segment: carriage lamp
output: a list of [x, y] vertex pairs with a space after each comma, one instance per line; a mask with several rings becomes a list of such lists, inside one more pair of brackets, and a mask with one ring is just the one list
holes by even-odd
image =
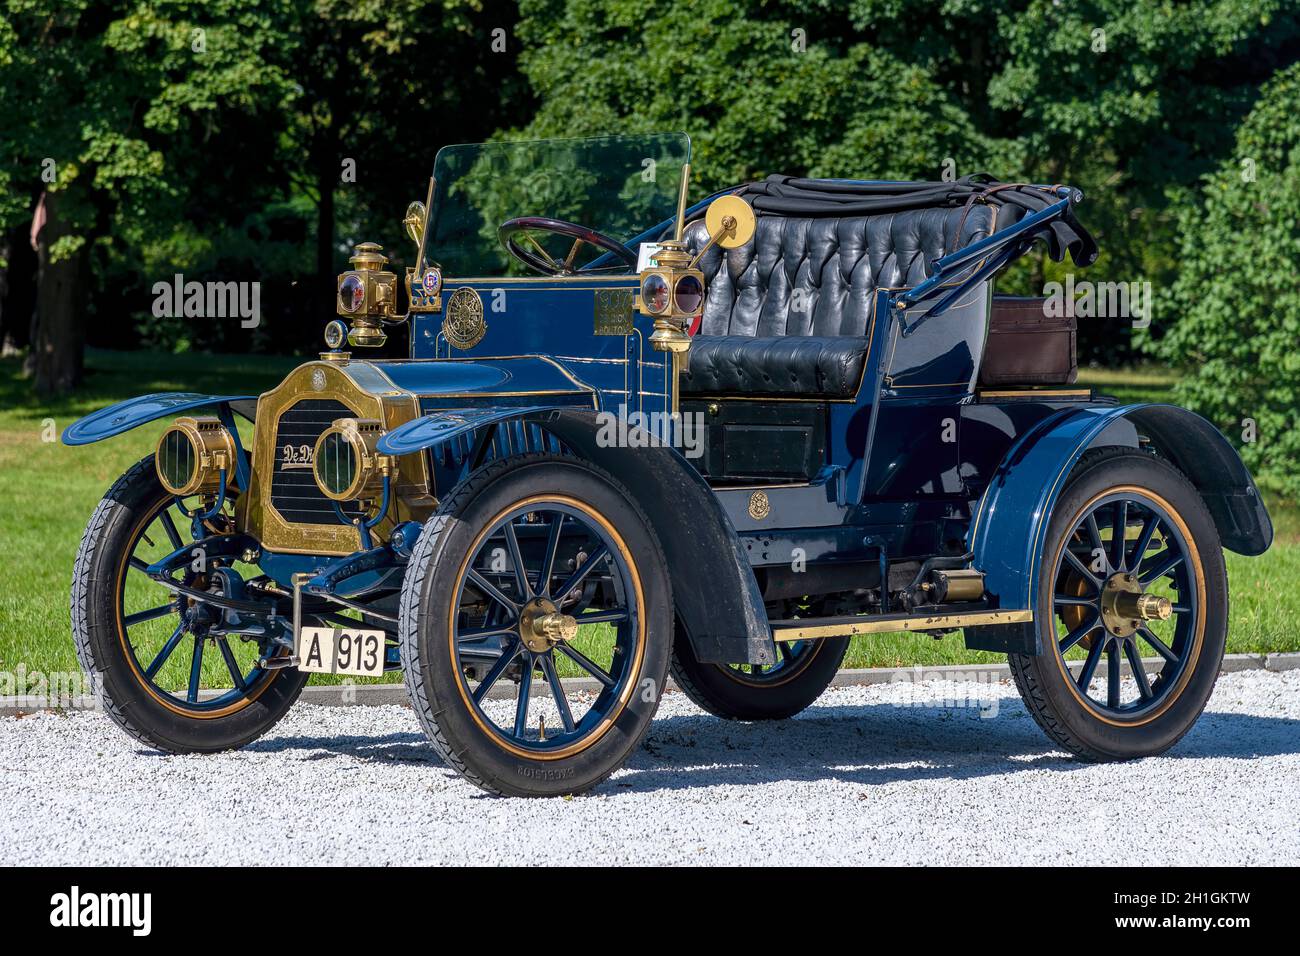
[[375, 446], [385, 431], [379, 420], [345, 418], [336, 420], [322, 433], [315, 446], [313, 470], [317, 485], [326, 496], [335, 501], [349, 501], [372, 497], [382, 491], [385, 477], [391, 478], [395, 472], [393, 458], [378, 452]]
[[168, 492], [179, 497], [195, 495], [212, 495], [219, 493], [223, 471], [228, 478], [233, 471], [236, 453], [233, 437], [217, 417], [183, 417], [177, 419], [161, 436], [155, 451], [155, 466], [160, 481]]
[[400, 321], [396, 306], [396, 274], [382, 270], [388, 260], [377, 243], [366, 242], [358, 245], [349, 261], [353, 268], [339, 275], [337, 287], [336, 312], [349, 320], [351, 327], [347, 337], [349, 344], [359, 347], [378, 347], [386, 343], [386, 335], [381, 328], [385, 321]]
[[703, 306], [705, 292], [704, 275], [697, 267], [705, 252], [715, 245], [731, 250], [749, 241], [756, 229], [755, 214], [747, 202], [738, 196], [730, 195], [716, 199], [705, 212], [705, 224], [710, 240], [692, 256], [680, 234], [675, 238], [663, 241], [653, 258], [654, 266], [643, 273], [636, 308], [655, 319], [651, 342], [656, 349], [676, 353], [685, 352], [690, 346], [690, 338], [686, 331], [692, 318], [699, 314]]

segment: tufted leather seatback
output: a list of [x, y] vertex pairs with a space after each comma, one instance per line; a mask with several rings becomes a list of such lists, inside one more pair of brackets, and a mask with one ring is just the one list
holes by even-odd
[[[977, 203], [964, 217], [960, 207], [912, 210], [868, 216], [823, 219], [759, 216], [754, 240], [735, 250], [710, 249], [699, 263], [708, 285], [700, 334], [706, 336], [865, 336], [868, 332], [875, 289], [898, 288], [915, 285], [928, 275], [930, 261], [989, 235], [995, 224], [995, 208]], [[684, 238], [694, 253], [709, 241], [703, 220], [688, 224]]]

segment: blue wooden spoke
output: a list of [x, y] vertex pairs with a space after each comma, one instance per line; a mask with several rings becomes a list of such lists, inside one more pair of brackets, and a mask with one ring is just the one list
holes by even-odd
[[146, 678], [152, 679], [166, 662], [182, 638], [185, 633], [184, 623], [178, 625], [166, 643], [143, 673]]
[[559, 712], [564, 730], [570, 733], [574, 731], [576, 727], [563, 687], [550, 654], [543, 654], [539, 659], [543, 672], [549, 684]]
[[169, 603], [161, 606], [127, 615], [123, 619], [124, 626], [130, 628], [136, 624], [155, 619], [165, 616], [174, 611], [173, 605]]
[[1139, 573], [1139, 583], [1146, 585], [1162, 577], [1182, 562], [1184, 558], [1180, 549], [1176, 549], [1176, 545], [1172, 545], [1159, 556], [1156, 564], [1152, 569]]
[[624, 608], [617, 608], [577, 615], [576, 620], [579, 625], [622, 622], [628, 619], [628, 611]]
[[1095, 512], [1090, 512], [1087, 516], [1085, 523], [1087, 531], [1092, 543], [1092, 547], [1094, 554], [1099, 551], [1104, 555], [1105, 551], [1104, 546], [1096, 520]]
[[520, 606], [504, 594], [478, 571], [471, 567], [467, 573], [468, 578], [488, 597], [504, 607], [513, 615], [517, 615]]
[[132, 556], [129, 560], [130, 567], [141, 572], [147, 572], [148, 564], [138, 557]]
[[194, 641], [194, 645], [187, 694], [187, 701], [191, 703], [197, 703], [201, 676], [204, 639], [196, 635]]
[[1062, 656], [1071, 649], [1090, 633], [1101, 626], [1100, 614], [1094, 611], [1093, 615], [1081, 625], [1069, 634], [1058, 643]]
[[217, 638], [217, 644], [236, 688], [242, 692], [248, 688], [241, 670], [225, 637]]
[[563, 598], [580, 585], [600, 561], [604, 560], [609, 554], [608, 548], [602, 543], [593, 551], [586, 561], [555, 593], [557, 598]]
[[1152, 699], [1153, 693], [1145, 669], [1137, 650], [1136, 642], [1132, 640], [1125, 640], [1124, 645], [1124, 652], [1138, 687], [1140, 696], [1144, 700]]
[[523, 663], [522, 672], [518, 690], [514, 728], [514, 736], [523, 739], [526, 732], [528, 709], [533, 673], [533, 662], [529, 653]]
[[1153, 535], [1160, 522], [1159, 516], [1153, 512], [1149, 516], [1134, 546], [1131, 568], [1137, 570], [1140, 566]]
[[514, 628], [509, 626], [489, 626], [481, 628], [461, 629], [457, 633], [457, 643], [463, 643], [481, 641], [491, 637], [512, 635], [516, 633]]
[[504, 525], [503, 530], [514, 571], [517, 587], [522, 601], [526, 601], [533, 596], [533, 590], [528, 580], [527, 571], [522, 556], [516, 532], [512, 520], [507, 520]]
[[1107, 643], [1107, 706], [1113, 709], [1118, 708], [1120, 704], [1121, 678], [1121, 663], [1118, 651], [1117, 642], [1112, 640]]
[[1149, 644], [1155, 649], [1158, 654], [1168, 662], [1176, 664], [1179, 660], [1178, 655], [1159, 638], [1146, 626], [1140, 626], [1137, 633]]
[[166, 533], [175, 551], [183, 546], [182, 539], [168, 510], [161, 511], [160, 517]]
[[1064, 559], [1081, 575], [1092, 584], [1095, 589], [1100, 592], [1102, 585], [1102, 581], [1098, 576], [1093, 573], [1089, 567], [1079, 560], [1077, 556], [1072, 553], [1067, 546], [1063, 552]]
[[616, 680], [598, 665], [567, 643], [557, 644], [557, 649], [576, 663], [607, 687], [615, 687]]
[[483, 677], [473, 692], [473, 700], [477, 703], [481, 702], [493, 686], [506, 670], [519, 656], [523, 648], [522, 642], [516, 640], [504, 648], [499, 658]]
[[540, 595], [551, 597], [550, 586], [554, 571], [555, 561], [563, 525], [567, 515], [557, 512], [552, 518], [539, 575], [537, 590]]
[[1115, 504], [1112, 525], [1112, 554], [1111, 561], [1114, 568], [1119, 571], [1126, 570], [1126, 541], [1128, 514], [1128, 504], [1127, 500], [1122, 499]]
[[1086, 695], [1093, 676], [1101, 659], [1106, 640], [1094, 641], [1076, 683], [1082, 692]]

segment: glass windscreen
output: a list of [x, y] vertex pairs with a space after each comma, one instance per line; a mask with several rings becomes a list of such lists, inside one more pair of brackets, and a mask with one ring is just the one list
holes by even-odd
[[[458, 145], [441, 148], [434, 161], [435, 193], [427, 225], [426, 259], [440, 264], [445, 275], [455, 277], [535, 275], [507, 252], [497, 234], [502, 224], [517, 217], [538, 216], [580, 224], [627, 245], [675, 215], [683, 165], [689, 162], [690, 140], [683, 133]], [[570, 260], [575, 267], [605, 275], [631, 271], [625, 263], [584, 242], [573, 259], [574, 239], [533, 230], [530, 234], [557, 261]]]

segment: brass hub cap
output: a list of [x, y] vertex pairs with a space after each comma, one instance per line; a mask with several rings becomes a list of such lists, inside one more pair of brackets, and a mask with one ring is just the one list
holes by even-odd
[[1168, 620], [1172, 613], [1172, 603], [1166, 598], [1146, 593], [1135, 575], [1126, 573], [1116, 573], [1104, 582], [1101, 595], [1101, 615], [1104, 626], [1112, 634], [1119, 637], [1126, 637], [1134, 633], [1147, 620]]
[[519, 631], [522, 642], [532, 653], [544, 653], [559, 643], [572, 641], [577, 634], [578, 626], [575, 617], [560, 613], [556, 605], [550, 600], [538, 597], [530, 601], [521, 609], [519, 617]]

